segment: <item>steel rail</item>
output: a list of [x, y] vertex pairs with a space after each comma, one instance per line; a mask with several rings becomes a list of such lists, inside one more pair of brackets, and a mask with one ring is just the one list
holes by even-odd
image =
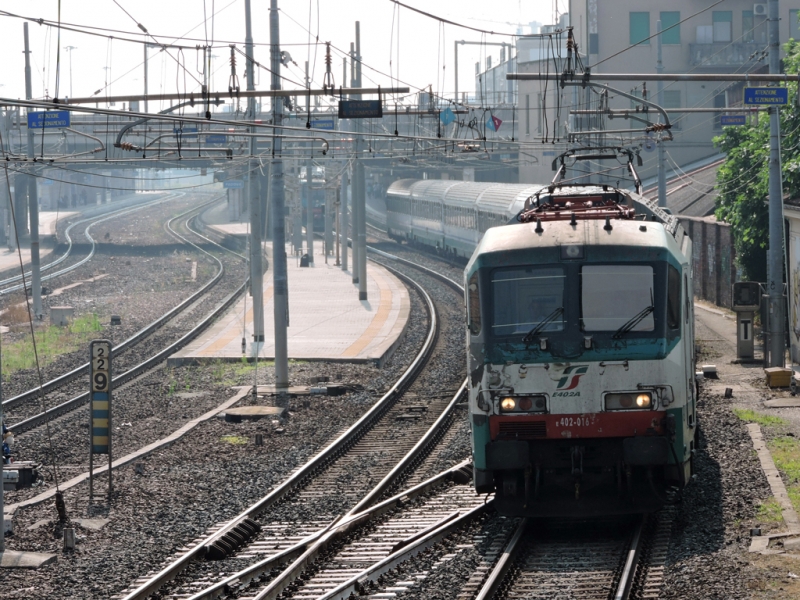
[[527, 527], [528, 519], [524, 518], [507, 544], [500, 558], [495, 565], [480, 591], [474, 600], [491, 600], [500, 587], [508, 572], [512, 566], [521, 546], [520, 542]]
[[[180, 197], [184, 193], [176, 193], [176, 194], [138, 206], [122, 208], [109, 214], [101, 215], [99, 219], [89, 218], [78, 221], [70, 225], [65, 232], [68, 238], [69, 244], [67, 252], [58, 259], [46, 265], [42, 270], [47, 270], [63, 262], [71, 251], [73, 245], [69, 233], [74, 226], [83, 223], [92, 222], [85, 230], [84, 234], [90, 241], [92, 246], [89, 255], [77, 263], [59, 271], [42, 277], [42, 281], [46, 281], [74, 270], [86, 263], [94, 256], [96, 248], [96, 242], [88, 233], [91, 228], [95, 225], [115, 217], [122, 216], [140, 210], [144, 208]], [[0, 290], [0, 295], [4, 295], [16, 291], [22, 290], [24, 286], [22, 284]], [[23, 279], [23, 275], [17, 275], [0, 282], [1, 285], [15, 281], [19, 281]], [[25, 272], [25, 277], [30, 277], [31, 271]], [[28, 283], [28, 289], [31, 283]]]
[[[330, 527], [309, 537], [291, 551], [287, 550], [280, 554], [280, 560], [288, 560], [298, 555], [301, 550], [305, 550], [296, 562], [270, 583], [270, 587], [278, 593], [286, 588], [307, 565], [331, 544], [362, 524], [366, 515], [369, 519], [375, 516], [368, 507], [374, 502], [402, 477], [412, 466], [428, 453], [434, 443], [444, 432], [459, 400], [464, 396], [468, 380], [465, 379], [447, 406], [418, 442], [414, 446], [366, 496], [344, 515], [336, 528], [330, 531]], [[192, 596], [187, 600], [197, 600], [215, 598], [235, 581], [249, 581], [280, 561], [277, 554], [227, 578]], [[458, 284], [444, 276], [440, 276], [442, 281], [460, 291]], [[420, 268], [432, 274], [439, 275], [425, 268]], [[388, 258], [392, 255], [376, 251]], [[421, 267], [408, 262], [416, 268]], [[394, 257], [401, 261], [405, 260]]]
[[[206, 285], [169, 311], [128, 338], [113, 348], [112, 352], [117, 353], [126, 350], [139, 342], [183, 310], [217, 283], [222, 276], [224, 269], [221, 262], [215, 257], [173, 231], [181, 240], [213, 258], [218, 263], [220, 270]], [[12, 408], [20, 403], [37, 398], [42, 392], [48, 393], [78, 378], [88, 371], [89, 363], [87, 362], [45, 383], [40, 387], [38, 386], [2, 402], [3, 409]], [[167, 224], [197, 210], [199, 207], [193, 207], [187, 211], [171, 219]], [[219, 201], [220, 197], [215, 199], [201, 206], [201, 208]], [[18, 431], [18, 425], [14, 426]]]
[[[244, 510], [216, 532], [206, 537], [175, 561], [168, 565], [158, 573], [124, 596], [123, 600], [142, 600], [157, 592], [163, 585], [185, 569], [194, 559], [203, 557], [209, 547], [246, 519], [256, 517], [269, 507], [288, 495], [304, 486], [315, 473], [325, 468], [362, 438], [394, 404], [415, 379], [424, 367], [432, 352], [438, 335], [439, 324], [434, 304], [429, 295], [419, 287], [423, 296], [430, 320], [429, 330], [422, 348], [410, 365], [384, 396], [343, 433], [264, 497]], [[409, 278], [395, 271], [395, 275], [406, 281], [411, 282]]]
[[[329, 592], [318, 598], [317, 600], [347, 600], [352, 594], [363, 595], [364, 591], [364, 585], [368, 582], [374, 582], [382, 575], [388, 572], [418, 553], [447, 537], [453, 532], [482, 514], [492, 506], [493, 500], [490, 500], [450, 520], [417, 540], [393, 553], [352, 577]], [[276, 596], [260, 594], [252, 600], [270, 600]]]
[[319, 537], [286, 569], [252, 600], [274, 600], [322, 553], [331, 545], [350, 533], [367, 519], [353, 519], [354, 515], [367, 513], [369, 505], [382, 495], [390, 486], [398, 481], [420, 457], [427, 453], [435, 441], [446, 427], [446, 423], [454, 411], [456, 403], [460, 400], [466, 390], [467, 381], [466, 378], [445, 409], [417, 443], [364, 498], [355, 505], [343, 518], [343, 523], [334, 529]]
[[[71, 252], [73, 244], [70, 234], [72, 228], [79, 224], [89, 222], [95, 219], [111, 214], [117, 215], [121, 212], [135, 207], [127, 206], [108, 213], [104, 213], [77, 221], [69, 225], [65, 231], [65, 235], [67, 240], [68, 246], [65, 252], [61, 256], [41, 267], [41, 271], [48, 270], [61, 263], [68, 258]], [[16, 282], [23, 279], [23, 275], [15, 275], [0, 281], [0, 286]], [[141, 208], [173, 199], [171, 196], [166, 196], [142, 205]], [[31, 277], [31, 272], [26, 270], [25, 277]]]
[[636, 571], [637, 566], [642, 545], [644, 527], [647, 521], [647, 515], [643, 515], [640, 520], [633, 534], [621, 575], [613, 600], [627, 600], [629, 596]]
[[210, 600], [228, 592], [233, 585], [237, 585], [240, 589], [247, 586], [252, 580], [270, 571], [277, 565], [300, 556], [308, 546], [320, 538], [333, 528], [340, 529], [355, 524], [362, 524], [386, 513], [428, 492], [435, 486], [445, 481], [452, 480], [467, 471], [471, 472], [471, 460], [468, 459], [410, 488], [401, 491], [389, 498], [361, 512], [337, 518], [334, 522], [293, 545], [250, 566], [190, 596], [185, 600]]

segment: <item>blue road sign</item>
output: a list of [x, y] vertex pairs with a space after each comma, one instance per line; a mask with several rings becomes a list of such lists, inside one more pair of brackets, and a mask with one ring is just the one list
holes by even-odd
[[747, 87], [744, 91], [744, 104], [749, 105], [784, 105], [788, 103], [788, 88], [782, 87]]
[[311, 127], [316, 129], [327, 130], [334, 130], [335, 128], [334, 119], [318, 119], [311, 121]]
[[746, 124], [746, 115], [724, 115], [720, 117], [720, 124], [724, 126], [740, 126]]
[[223, 182], [223, 187], [226, 189], [242, 189], [244, 186], [244, 182], [241, 180], [228, 180]]
[[39, 182], [40, 185], [46, 185], [44, 186], [50, 185], [54, 185], [54, 181], [50, 179], [42, 178]]
[[70, 111], [45, 111], [43, 112], [29, 112], [27, 115], [29, 129], [56, 128], [70, 127]]
[[206, 137], [206, 142], [210, 144], [224, 144], [227, 140], [227, 136], [219, 134], [208, 134], [204, 137]]
[[181, 128], [174, 128], [173, 131], [175, 134], [180, 136], [184, 138], [192, 137], [196, 137], [198, 131], [196, 126], [184, 126]]

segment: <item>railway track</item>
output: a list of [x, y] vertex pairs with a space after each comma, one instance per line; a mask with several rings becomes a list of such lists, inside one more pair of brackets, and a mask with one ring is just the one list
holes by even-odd
[[[184, 227], [199, 239], [243, 260], [244, 256], [226, 248], [191, 228], [190, 223], [198, 212], [220, 200], [216, 198], [198, 207], [194, 207], [166, 222], [165, 227], [170, 234], [208, 257], [217, 265], [218, 271], [206, 284], [175, 307], [127, 339], [113, 347], [115, 357], [135, 347], [169, 322], [179, 318], [185, 311], [189, 310], [213, 288], [223, 277], [224, 267], [219, 258], [199, 246], [177, 231], [174, 224], [186, 217]], [[113, 378], [114, 387], [118, 387], [142, 375], [159, 364], [168, 356], [181, 348], [200, 333], [234, 303], [245, 287], [245, 283], [229, 296], [204, 318], [176, 341], [168, 344], [154, 354]], [[4, 412], [29, 405], [40, 398], [42, 394], [49, 394], [88, 376], [88, 362], [45, 383], [40, 387], [33, 388], [3, 402]], [[44, 411], [20, 418], [12, 414], [6, 419], [16, 432], [21, 433], [31, 430], [59, 416], [70, 412], [88, 401], [89, 392], [83, 392], [66, 401]]]
[[[94, 256], [96, 249], [96, 240], [90, 235], [90, 231], [94, 226], [106, 221], [133, 213], [140, 210], [177, 199], [185, 195], [184, 193], [173, 193], [149, 202], [131, 207], [125, 207], [97, 216], [79, 220], [69, 225], [64, 232], [67, 243], [67, 248], [61, 256], [41, 267], [42, 272], [49, 271], [66, 261], [71, 255], [73, 247], [72, 229], [82, 224], [88, 224], [81, 234], [89, 241], [90, 250], [87, 256], [66, 267], [42, 276], [42, 282], [47, 281], [74, 271], [90, 261]], [[30, 291], [30, 284], [31, 272], [27, 271], [22, 275], [16, 275], [0, 281], [0, 296], [23, 290], [24, 286]], [[22, 282], [24, 278], [25, 284], [16, 282]]]
[[[428, 293], [407, 275], [387, 267], [419, 292], [429, 317], [429, 331], [421, 350], [399, 381], [350, 428], [256, 503], [226, 523], [220, 524], [177, 556], [160, 571], [137, 582], [123, 597], [129, 600], [160, 596], [202, 598], [223, 597], [249, 584], [256, 598], [277, 597], [299, 586], [298, 577], [308, 578], [312, 566], [322, 556], [327, 556], [346, 537], [387, 510], [408, 501], [411, 496], [404, 492], [388, 504], [381, 500], [410, 477], [440, 439], [447, 436], [453, 422], [453, 416], [464, 400], [465, 385], [452, 393], [421, 391], [418, 383], [427, 363], [437, 350], [439, 323], [436, 306]], [[459, 479], [464, 497], [471, 496], [470, 471], [462, 464], [457, 470], [445, 472], [437, 481]], [[426, 481], [416, 485], [412, 495], [426, 491], [437, 482]], [[345, 570], [330, 581], [332, 587], [345, 582], [350, 571]], [[460, 290], [457, 283], [430, 272], [452, 290]], [[271, 577], [278, 563], [291, 563], [287, 569]], [[408, 525], [418, 533], [421, 527], [410, 525], [416, 517], [409, 517]], [[472, 496], [473, 503], [483, 504]]]

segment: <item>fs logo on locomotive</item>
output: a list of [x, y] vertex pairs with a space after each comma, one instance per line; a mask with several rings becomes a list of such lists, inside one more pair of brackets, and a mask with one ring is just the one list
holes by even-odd
[[588, 365], [576, 365], [574, 366], [570, 366], [564, 369], [563, 374], [557, 385], [557, 390], [561, 390], [563, 391], [575, 389], [579, 384], [580, 378], [588, 372]]

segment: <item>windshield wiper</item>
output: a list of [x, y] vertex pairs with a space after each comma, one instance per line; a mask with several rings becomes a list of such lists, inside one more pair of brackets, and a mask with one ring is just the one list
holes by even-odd
[[620, 339], [625, 334], [632, 330], [637, 325], [646, 317], [654, 311], [655, 307], [654, 305], [650, 305], [632, 317], [615, 332], [612, 337], [614, 339]]
[[564, 307], [558, 307], [553, 311], [543, 320], [524, 336], [523, 341], [524, 343], [528, 344], [533, 341], [536, 336], [549, 324], [564, 313]]

